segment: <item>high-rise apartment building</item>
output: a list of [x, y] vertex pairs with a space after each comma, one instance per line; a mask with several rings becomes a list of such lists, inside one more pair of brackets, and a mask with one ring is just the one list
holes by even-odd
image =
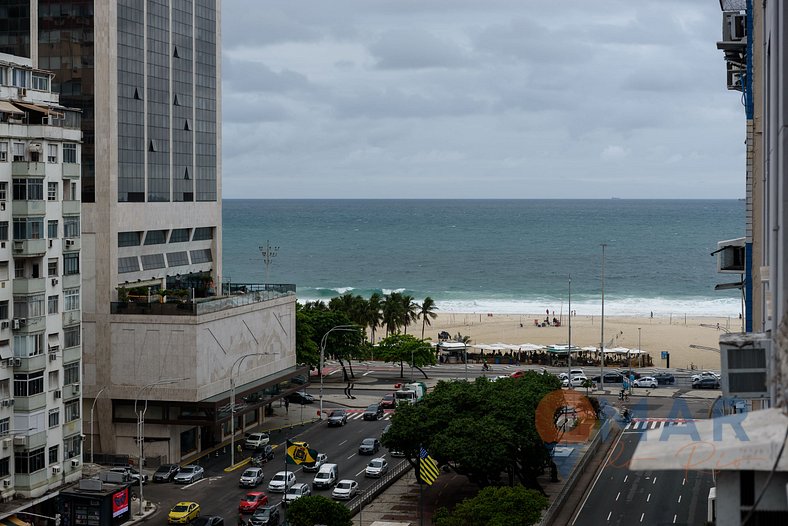
[[82, 454], [80, 321], [82, 289], [81, 277], [80, 162], [81, 150], [80, 112], [60, 105], [51, 88], [52, 76], [49, 72], [33, 68], [30, 59], [0, 53], [0, 499], [7, 500], [14, 496], [36, 498], [81, 477]]
[[[53, 72], [52, 88], [65, 106], [81, 109], [83, 139], [81, 155], [82, 229], [82, 387], [86, 462], [95, 454], [119, 454], [156, 461], [178, 462], [229, 440], [231, 430], [241, 433], [265, 419], [264, 407], [300, 386], [289, 381], [308, 372], [295, 363], [295, 289], [294, 285], [230, 284], [221, 278], [221, 105], [220, 0], [87, 0], [19, 2], [0, 0], [0, 13], [7, 16], [0, 26], [0, 49], [30, 57], [33, 66]], [[229, 405], [231, 385], [242, 404]], [[137, 423], [144, 417], [144, 438]]]

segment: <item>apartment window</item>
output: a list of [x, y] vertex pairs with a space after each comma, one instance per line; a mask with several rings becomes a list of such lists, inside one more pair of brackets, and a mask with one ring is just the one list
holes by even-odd
[[48, 314], [57, 314], [59, 311], [59, 295], [52, 295], [48, 297]]
[[1, 142], [0, 143], [0, 162], [7, 162], [8, 160], [8, 143], [7, 141], [3, 141]]
[[189, 265], [188, 255], [186, 251], [182, 251], [176, 252], [167, 253], [168, 266], [172, 267], [177, 266], [185, 266]]
[[[10, 387], [10, 378], [6, 378], [0, 381], [0, 399], [5, 399], [10, 398], [11, 394]], [[0, 347], [9, 347], [11, 343], [7, 340], [3, 340], [0, 344]]]
[[72, 288], [70, 289], [64, 289], [63, 293], [64, 295], [64, 311], [74, 311], [80, 309], [80, 288]]
[[59, 445], [56, 445], [49, 448], [48, 459], [49, 464], [57, 464], [57, 463], [59, 459]]
[[45, 91], [49, 91], [49, 77], [42, 75], [33, 73], [32, 76], [31, 88], [35, 90]]
[[64, 347], [66, 348], [75, 347], [80, 345], [80, 328], [79, 326], [64, 328]]
[[190, 234], [190, 229], [186, 228], [180, 229], [174, 229], [171, 233], [169, 242], [171, 243], [184, 242], [188, 242]]
[[44, 336], [43, 332], [38, 334], [24, 335], [14, 335], [14, 347], [13, 351], [15, 357], [23, 358], [27, 358], [43, 354], [44, 350]]
[[64, 265], [63, 266], [63, 271], [64, 275], [74, 275], [80, 273], [79, 262], [79, 255], [80, 254], [76, 253], [63, 254]]
[[56, 277], [59, 275], [58, 272], [58, 259], [54, 258], [48, 260], [48, 277]]
[[48, 190], [47, 197], [49, 201], [58, 201], [58, 182], [48, 182]]
[[4, 436], [9, 434], [10, 429], [10, 419], [8, 418], [2, 418], [4, 419], [0, 419], [0, 436]]
[[7, 199], [7, 182], [0, 182], [0, 201], [6, 201]]
[[80, 415], [80, 400], [78, 397], [77, 399], [64, 403], [64, 418], [66, 423], [79, 419]]
[[43, 178], [15, 178], [13, 181], [13, 200], [43, 200]]
[[124, 257], [118, 258], [118, 272], [119, 274], [132, 272], [136, 272], [140, 270], [139, 261], [135, 255], [130, 257]]
[[13, 301], [14, 316], [20, 318], [31, 318], [40, 317], [45, 315], [45, 294], [35, 294], [37, 295], [25, 296], [14, 296]]
[[20, 262], [14, 262], [15, 278], [25, 278], [24, 266], [24, 262], [18, 261]]
[[51, 163], [57, 163], [58, 161], [58, 145], [56, 144], [48, 144], [48, 162]]
[[5, 320], [9, 319], [9, 301], [7, 300], [2, 300], [4, 301], [0, 301], [0, 320]]
[[77, 163], [77, 145], [74, 143], [63, 143], [63, 163]]
[[212, 239], [212, 227], [201, 227], [199, 228], [195, 228], [194, 233], [192, 240], [194, 241], [203, 240], [208, 240]]
[[8, 221], [4, 221], [0, 222], [0, 240], [7, 241], [8, 239], [9, 228], [9, 224]]
[[211, 249], [201, 249], [199, 250], [194, 250], [190, 251], [192, 264], [208, 262], [212, 261]]
[[[64, 439], [64, 460], [79, 456], [81, 454], [82, 438], [81, 434], [76, 434], [72, 436]], [[74, 402], [78, 403], [78, 400], [74, 401]], [[77, 404], [77, 411], [79, 407]], [[77, 418], [79, 417], [77, 414]]]
[[64, 365], [64, 385], [69, 385], [79, 383], [80, 379], [79, 377], [80, 369], [80, 362], [78, 361], [68, 364]]
[[138, 231], [132, 232], [118, 232], [118, 247], [135, 246], [139, 246], [141, 243], [142, 232]]
[[14, 230], [13, 234], [15, 240], [42, 239], [43, 235], [43, 217], [15, 217], [13, 226]]
[[10, 475], [10, 457], [7, 457], [0, 459], [0, 477], [4, 477]]
[[144, 244], [147, 245], [151, 245], [162, 244], [166, 243], [166, 238], [167, 230], [152, 230], [147, 232]]
[[164, 255], [162, 254], [151, 254], [149, 255], [142, 255], [141, 258], [143, 269], [148, 270], [163, 268], [165, 268]]
[[14, 374], [14, 397], [26, 397], [36, 395], [44, 392], [44, 386], [43, 371], [40, 371], [32, 373], [26, 373]]
[[60, 408], [51, 409], [48, 414], [48, 425], [50, 428], [55, 427], [60, 425]]
[[25, 143], [14, 142], [13, 145], [13, 161], [26, 161], [25, 154]]
[[80, 216], [68, 216], [63, 218], [64, 230], [64, 238], [75, 238], [80, 236]]
[[58, 220], [48, 220], [47, 227], [47, 237], [50, 239], [58, 239]]
[[15, 452], [15, 472], [29, 474], [43, 469], [46, 467], [45, 460], [45, 448], [43, 447], [33, 450]]

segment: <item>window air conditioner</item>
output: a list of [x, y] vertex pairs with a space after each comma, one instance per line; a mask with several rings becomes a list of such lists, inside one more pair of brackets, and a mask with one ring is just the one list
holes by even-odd
[[79, 466], [80, 462], [80, 460], [75, 458], [73, 459], [71, 459], [71, 465], [72, 467], [76, 467]]
[[68, 247], [72, 247], [75, 245], [75, 241], [72, 239], [65, 239], [65, 246]]
[[58, 390], [60, 389], [54, 391], [54, 397], [55, 399], [59, 399], [62, 398], [62, 390]]
[[57, 353], [55, 352], [50, 352], [49, 355], [49, 360], [52, 361], [56, 361], [57, 359]]
[[52, 474], [55, 475], [59, 474], [61, 471], [61, 466], [57, 465], [53, 465], [55, 466], [52, 466]]
[[769, 363], [770, 359], [771, 341], [769, 334], [763, 333], [733, 333], [720, 335], [720, 349], [722, 377], [720, 383], [724, 397], [747, 399], [754, 399], [769, 398], [768, 379], [770, 375]]
[[4, 201], [0, 201], [0, 211], [5, 211], [6, 209], [6, 202]]
[[7, 449], [11, 447], [12, 441], [12, 439], [10, 438], [3, 438], [2, 441], [2, 447], [3, 449]]
[[11, 399], [5, 399], [0, 402], [0, 405], [4, 407], [7, 407], [11, 405], [10, 400]]
[[20, 318], [16, 318], [14, 319], [13, 320], [13, 328], [14, 330], [18, 330], [21, 328], [22, 324], [22, 319]]
[[57, 285], [59, 281], [58, 280], [57, 278], [52, 278], [51, 281], [52, 286], [53, 286]]
[[15, 361], [15, 359], [13, 358], [9, 358], [4, 361], [6, 367], [14, 367]]
[[26, 97], [27, 95], [27, 89], [24, 87], [18, 87], [17, 89], [17, 93], [18, 97]]
[[13, 366], [16, 367], [21, 367], [22, 363], [22, 362], [21, 358], [14, 358]]
[[723, 13], [723, 20], [722, 37], [724, 42], [735, 42], [744, 40], [746, 37], [747, 26], [746, 28], [746, 14], [736, 11], [727, 11]]
[[10, 326], [10, 325], [9, 321], [4, 321], [0, 322], [0, 328], [4, 329], [8, 329]]
[[3, 480], [3, 487], [10, 487], [12, 482], [10, 479], [7, 479]]
[[78, 394], [80, 391], [80, 384], [78, 383], [76, 383], [72, 385], [72, 393], [74, 394]]
[[27, 444], [27, 437], [23, 435], [18, 435], [13, 437], [13, 442], [14, 446], [26, 446]]

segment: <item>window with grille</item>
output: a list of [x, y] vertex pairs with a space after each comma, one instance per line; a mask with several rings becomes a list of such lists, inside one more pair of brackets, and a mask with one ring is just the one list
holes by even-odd
[[123, 273], [136, 272], [140, 270], [139, 262], [136, 256], [130, 257], [124, 257], [118, 258], [118, 273]]
[[80, 309], [80, 288], [71, 288], [69, 289], [64, 289], [63, 293], [64, 295], [64, 311], [75, 311]]
[[74, 347], [79, 346], [81, 342], [81, 335], [79, 326], [64, 328], [64, 344], [65, 348]]
[[73, 143], [63, 143], [63, 163], [77, 163], [77, 145]]
[[48, 162], [51, 163], [57, 163], [58, 161], [58, 145], [56, 144], [49, 144], [48, 147]]
[[21, 473], [28, 474], [45, 469], [45, 448], [41, 447], [33, 450], [24, 450], [16, 452], [14, 456], [15, 460], [15, 473]]
[[79, 377], [80, 369], [80, 361], [75, 362], [64, 365], [64, 385], [69, 385], [79, 383], [80, 379]]
[[47, 195], [47, 199], [50, 201], [58, 201], [58, 182], [48, 182], [47, 186], [48, 190]]

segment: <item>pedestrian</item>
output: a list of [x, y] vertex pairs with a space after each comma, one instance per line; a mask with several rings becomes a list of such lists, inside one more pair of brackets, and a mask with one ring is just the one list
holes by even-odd
[[240, 456], [242, 455], [243, 449], [240, 443], [236, 447], [237, 454]]
[[285, 399], [284, 406], [285, 404], [286, 413], [290, 412], [289, 411], [289, 400], [287, 399]]

